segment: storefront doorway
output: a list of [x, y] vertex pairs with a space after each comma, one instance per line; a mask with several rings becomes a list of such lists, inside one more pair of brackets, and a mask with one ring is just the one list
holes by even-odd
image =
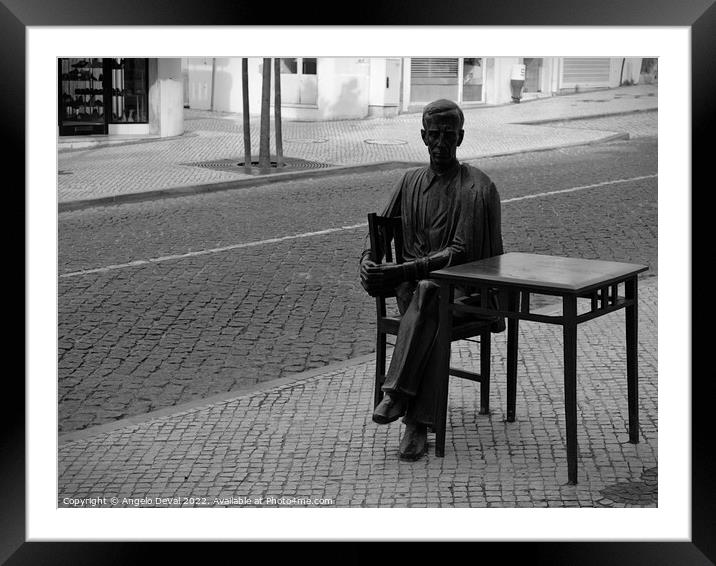
[[525, 72], [525, 80], [523, 90], [524, 93], [537, 93], [542, 92], [541, 84], [543, 64], [543, 58], [524, 58]]
[[58, 63], [58, 108], [59, 132], [60, 136], [108, 134], [110, 124], [148, 124], [148, 58], [59, 58]]

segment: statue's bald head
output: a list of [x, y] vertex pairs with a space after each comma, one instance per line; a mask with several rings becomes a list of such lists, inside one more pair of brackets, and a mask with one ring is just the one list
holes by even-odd
[[423, 128], [427, 128], [427, 120], [435, 116], [440, 116], [443, 118], [454, 118], [458, 124], [458, 129], [462, 130], [464, 122], [464, 115], [461, 109], [455, 102], [445, 99], [440, 99], [429, 103], [423, 108], [422, 120]]

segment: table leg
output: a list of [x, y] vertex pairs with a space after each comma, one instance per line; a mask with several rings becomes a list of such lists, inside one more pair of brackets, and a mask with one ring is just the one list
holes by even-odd
[[434, 425], [436, 436], [435, 453], [436, 457], [444, 457], [447, 413], [447, 405], [449, 381], [450, 347], [450, 332], [452, 315], [449, 309], [451, 290], [451, 285], [446, 283], [440, 283], [440, 290], [439, 323], [435, 346], [435, 354], [441, 376], [440, 383], [435, 401], [435, 421]]
[[637, 350], [638, 324], [637, 277], [625, 281], [625, 299], [633, 301], [633, 305], [625, 308], [626, 327], [627, 371], [629, 430], [629, 443], [639, 443], [638, 384], [638, 359]]
[[[507, 414], [506, 418], [507, 422], [514, 422], [516, 410], [516, 391], [517, 369], [518, 337], [518, 319], [509, 317], [507, 324]], [[511, 312], [518, 312], [519, 291], [509, 292], [508, 301], [508, 310]]]
[[489, 402], [490, 392], [490, 388], [491, 342], [491, 332], [488, 331], [481, 334], [480, 339], [480, 374], [481, 378], [480, 387], [480, 409], [479, 414], [484, 415], [490, 414]]
[[568, 295], [563, 297], [563, 341], [564, 375], [565, 414], [566, 428], [568, 473], [568, 484], [577, 484], [577, 457], [578, 453], [577, 436], [577, 410], [576, 387], [577, 345], [577, 299], [575, 295]]

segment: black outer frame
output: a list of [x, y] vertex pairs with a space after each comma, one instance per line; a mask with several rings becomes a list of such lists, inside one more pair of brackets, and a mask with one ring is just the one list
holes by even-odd
[[[711, 180], [700, 190], [703, 195], [713, 186], [713, 176], [706, 166], [712, 159], [713, 99], [716, 88], [716, 64], [714, 60], [716, 31], [716, 7], [713, 0], [592, 0], [575, 3], [571, 0], [543, 0], [539, 2], [495, 3], [453, 0], [417, 5], [364, 0], [354, 12], [341, 12], [335, 3], [322, 0], [313, 3], [310, 17], [298, 1], [275, 10], [246, 0], [204, 0], [199, 4], [191, 0], [123, 0], [0, 0], [0, 33], [4, 63], [4, 78], [0, 95], [1, 108], [14, 109], [4, 115], [6, 163], [20, 163], [24, 159], [25, 133], [25, 26], [114, 25], [417, 25], [684, 26], [692, 28], [692, 175]], [[523, 559], [536, 564], [624, 564], [679, 565], [716, 563], [716, 506], [713, 483], [716, 468], [710, 457], [713, 447], [710, 394], [706, 391], [714, 371], [692, 380], [692, 537], [690, 542], [567, 542], [451, 543], [456, 549], [437, 544], [429, 549], [444, 553], [465, 550], [479, 560], [496, 559], [518, 564]], [[191, 556], [186, 544], [169, 548], [148, 543], [25, 542], [25, 431], [24, 389], [19, 378], [5, 380], [6, 394], [1, 450], [3, 461], [0, 486], [0, 560], [8, 564], [124, 564], [140, 562], [153, 550], [162, 550], [164, 560]], [[391, 559], [396, 546], [377, 543], [354, 542], [311, 545], [296, 542], [271, 546], [243, 543], [239, 556], [236, 544], [216, 546], [243, 558], [247, 551], [258, 550], [263, 558], [296, 560], [303, 556], [314, 562], [324, 557], [357, 564]], [[695, 312], [692, 323], [693, 353], [704, 359], [710, 332], [694, 332], [713, 310], [713, 301]], [[428, 558], [424, 543], [399, 548], [401, 562]], [[692, 224], [692, 242], [709, 242], [713, 234]], [[705, 286], [693, 273], [692, 296], [707, 297]], [[201, 545], [202, 564], [214, 553], [205, 545]], [[708, 265], [696, 265], [706, 276]], [[674, 379], [687, 379], [692, 376], [669, 376]]]

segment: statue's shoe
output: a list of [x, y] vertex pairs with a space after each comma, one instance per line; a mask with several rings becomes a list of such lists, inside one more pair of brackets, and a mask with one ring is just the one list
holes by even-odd
[[428, 444], [427, 439], [427, 426], [418, 424], [416, 425], [407, 425], [406, 430], [399, 447], [399, 459], [409, 461], [415, 461], [421, 458], [427, 451]]
[[387, 424], [396, 420], [405, 414], [406, 408], [406, 401], [401, 397], [395, 399], [387, 393], [375, 409], [372, 417], [373, 421], [379, 424]]

